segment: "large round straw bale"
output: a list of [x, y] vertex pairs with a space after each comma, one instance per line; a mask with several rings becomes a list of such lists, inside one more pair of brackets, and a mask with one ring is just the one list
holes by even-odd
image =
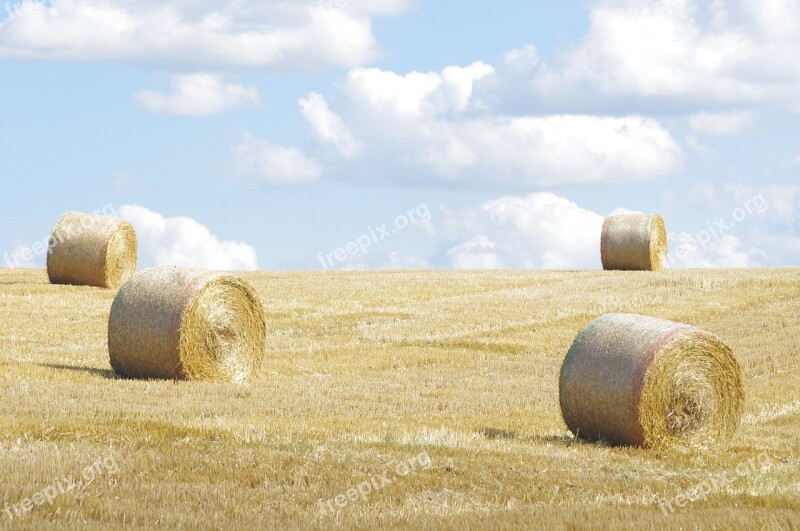
[[225, 381], [241, 383], [258, 370], [265, 356], [266, 344], [266, 327], [264, 310], [252, 286], [243, 280], [231, 274], [175, 267], [155, 267], [138, 272], [122, 287], [112, 305], [109, 320], [108, 341], [111, 365], [118, 374], [128, 377], [191, 380]]
[[136, 270], [137, 264], [137, 239], [133, 226], [127, 221], [112, 217], [70, 212], [66, 212], [57, 223], [51, 235], [47, 259], [47, 269], [50, 282], [54, 284], [65, 284], [84, 285], [116, 289], [129, 279]]
[[627, 314], [609, 314], [595, 320], [576, 337], [562, 366], [560, 378], [560, 405], [566, 425], [576, 436], [589, 440], [604, 440], [614, 444], [654, 447], [709, 447], [729, 440], [739, 424], [743, 410], [744, 394], [740, 368], [729, 347], [714, 335], [694, 327], [656, 318]]
[[601, 242], [601, 253], [603, 268], [607, 270], [627, 270], [662, 271], [666, 265], [667, 251], [667, 235], [663, 218], [659, 215], [628, 214], [611, 216], [605, 219], [602, 231]]

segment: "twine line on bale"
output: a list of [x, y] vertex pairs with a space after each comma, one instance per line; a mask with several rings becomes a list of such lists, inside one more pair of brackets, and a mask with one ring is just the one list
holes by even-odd
[[666, 264], [668, 242], [664, 220], [660, 215], [626, 214], [610, 216], [604, 221], [601, 237], [601, 258], [604, 270], [627, 270], [662, 271]]
[[58, 221], [52, 232], [47, 257], [47, 266], [48, 276], [52, 284], [64, 284], [83, 285], [115, 289], [127, 281], [136, 270], [137, 264], [137, 240], [135, 230], [129, 222], [113, 217], [71, 212], [66, 212]]
[[559, 391], [562, 414], [570, 431], [587, 440], [603, 440], [616, 444], [657, 448], [670, 447], [704, 448], [723, 444], [732, 437], [741, 419], [744, 405], [744, 393], [740, 368], [730, 348], [714, 335], [694, 327], [656, 318], [630, 314], [609, 314], [595, 320], [577, 335], [563, 363], [560, 376]]
[[111, 365], [118, 374], [129, 377], [186, 380], [224, 381], [242, 383], [259, 370], [266, 354], [266, 327], [264, 310], [253, 287], [245, 281], [231, 274], [204, 270], [173, 267], [155, 267], [138, 272], [122, 288], [113, 302], [109, 319], [109, 351]]

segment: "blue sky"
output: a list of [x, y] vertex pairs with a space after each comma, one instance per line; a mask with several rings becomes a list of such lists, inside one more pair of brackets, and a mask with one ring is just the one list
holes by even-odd
[[251, 1], [223, 4], [201, 1], [55, 0], [12, 2], [0, 16], [0, 156], [3, 178], [0, 266], [41, 267], [45, 257], [24, 252], [46, 236], [64, 210], [96, 211], [107, 205], [135, 224], [141, 245], [141, 266], [164, 263], [233, 269], [412, 268], [599, 268], [599, 226], [609, 213], [628, 210], [662, 213], [670, 233], [673, 267], [800, 266], [800, 97], [800, 2], [793, 0], [660, 0], [465, 3], [452, 1], [359, 0]]

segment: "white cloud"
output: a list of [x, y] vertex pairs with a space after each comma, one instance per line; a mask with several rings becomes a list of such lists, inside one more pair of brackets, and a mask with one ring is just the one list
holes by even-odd
[[562, 79], [573, 85], [579, 81], [588, 81], [605, 92], [645, 95], [678, 94], [690, 91], [713, 91], [724, 96], [732, 96], [744, 90], [736, 82], [719, 75], [747, 47], [744, 38], [735, 32], [726, 29], [717, 32], [703, 33], [693, 18], [693, 3], [685, 0], [612, 2], [595, 7], [591, 13], [591, 27], [581, 47], [573, 53], [560, 73]]
[[717, 238], [713, 238], [707, 243], [699, 243], [697, 238], [685, 232], [669, 234], [669, 249], [668, 263], [670, 267], [681, 268], [726, 268], [755, 267], [760, 265], [758, 258], [764, 252], [756, 248], [747, 249], [740, 238], [731, 234], [724, 234]]
[[800, 186], [793, 184], [780, 184], [758, 187], [740, 183], [729, 183], [723, 187], [737, 202], [739, 207], [747, 214], [747, 218], [755, 217], [760, 218], [776, 228], [793, 228], [799, 223], [798, 214], [800, 210]]
[[342, 156], [349, 159], [358, 155], [363, 149], [363, 144], [355, 138], [339, 116], [332, 112], [325, 98], [318, 94], [312, 93], [300, 100], [299, 104], [303, 115], [320, 141], [334, 146]]
[[257, 252], [250, 244], [232, 241], [222, 241], [205, 226], [190, 217], [175, 217], [167, 218], [144, 207], [136, 205], [123, 205], [118, 210], [119, 215], [132, 223], [136, 231], [139, 247], [140, 265], [169, 265], [204, 268], [218, 270], [258, 270]]
[[486, 235], [479, 235], [448, 250], [446, 254], [452, 267], [459, 269], [495, 269], [501, 267], [501, 257], [495, 251], [495, 244]]
[[637, 210], [633, 210], [626, 208], [622, 207], [617, 207], [610, 212], [608, 216], [620, 215], [637, 214], [641, 214], [644, 212]]
[[259, 140], [249, 134], [245, 134], [243, 142], [233, 148], [236, 170], [241, 175], [255, 178], [264, 182], [275, 184], [300, 184], [309, 182], [319, 179], [322, 174], [322, 168], [319, 163], [308, 157], [301, 150], [277, 146], [266, 140]]
[[573, 202], [551, 193], [535, 193], [524, 197], [508, 196], [482, 204], [476, 209], [448, 213], [447, 230], [450, 240], [463, 241], [450, 246], [446, 252], [450, 267], [460, 268], [511, 267], [545, 269], [597, 268], [600, 263], [600, 237], [604, 216], [581, 208]]
[[203, 2], [184, 0], [166, 3], [154, 0], [54, 0], [47, 2], [23, 0], [9, 6], [7, 17], [0, 22], [0, 57], [15, 59], [114, 61], [200, 68], [239, 67], [317, 68], [323, 66], [349, 67], [364, 64], [377, 56], [377, 46], [371, 27], [371, 16], [400, 13], [408, 7], [406, 0], [356, 0], [345, 2], [246, 0], [234, 2]]
[[491, 66], [479, 62], [465, 67], [447, 67], [441, 72], [398, 74], [378, 69], [353, 69], [340, 83], [334, 111], [326, 99], [315, 93], [299, 102], [318, 139], [336, 146], [347, 161], [337, 167], [340, 177], [367, 175], [374, 179], [402, 182], [483, 186], [487, 184], [522, 188], [581, 183], [616, 183], [645, 180], [668, 174], [680, 167], [683, 159], [680, 146], [656, 120], [640, 116], [613, 117], [580, 115], [510, 116], [494, 113], [474, 92], [475, 84], [495, 71]]
[[[320, 144], [336, 146], [345, 161], [331, 164], [329, 175], [347, 179], [356, 174], [376, 181], [444, 186], [488, 186], [525, 189], [571, 184], [603, 183], [610, 184], [649, 180], [674, 174], [686, 160], [683, 148], [652, 114], [684, 116], [696, 136], [736, 135], [747, 131], [761, 110], [784, 109], [800, 112], [800, 61], [800, 2], [776, 0], [767, 8], [755, 0], [721, 0], [709, 3], [696, 0], [596, 0], [589, 6], [590, 25], [586, 35], [574, 46], [544, 59], [531, 44], [505, 53], [493, 66], [479, 61], [467, 66], [450, 66], [439, 72], [398, 73], [374, 68], [353, 68], [338, 85], [336, 93], [327, 100], [316, 93], [300, 102]], [[713, 161], [721, 156], [690, 135], [685, 140], [689, 152]], [[358, 139], [358, 157], [352, 156], [354, 139]], [[317, 114], [310, 112], [311, 104], [318, 107]]]
[[481, 62], [476, 62], [465, 67], [451, 66], [447, 67], [441, 72], [413, 72], [403, 75], [375, 68], [357, 68], [350, 71], [347, 77], [340, 84], [340, 89], [351, 106], [356, 103], [363, 108], [373, 110], [382, 114], [398, 118], [419, 119], [423, 117], [432, 117], [453, 112], [458, 113], [468, 110], [471, 106], [474, 87], [476, 83], [494, 72], [494, 67]]
[[693, 113], [706, 107], [729, 108], [733, 106], [779, 108], [800, 112], [796, 95], [800, 87], [800, 64], [795, 59], [800, 53], [800, 3], [793, 0], [722, 0], [711, 2], [691, 0], [597, 0], [590, 8], [590, 27], [582, 41], [573, 48], [542, 61], [532, 45], [510, 52], [501, 61], [497, 73], [489, 78], [485, 87], [503, 108], [523, 109], [538, 108], [586, 110], [612, 106], [638, 109], [669, 108]]
[[[800, 259], [800, 201], [800, 187], [792, 184], [785, 184], [757, 187], [739, 183], [729, 183], [713, 186], [708, 183], [700, 183], [688, 192], [710, 217], [696, 233], [680, 232], [670, 234], [670, 264], [676, 267], [738, 267], [783, 266], [795, 263]], [[722, 211], [722, 207], [729, 208], [727, 212]]]
[[[437, 160], [438, 165], [433, 165], [425, 158], [420, 159], [424, 168], [426, 163], [436, 177], [450, 177], [455, 174], [464, 175], [468, 180], [479, 181], [488, 178], [497, 183], [524, 187], [603, 182], [612, 183], [647, 180], [673, 172], [681, 164], [681, 150], [669, 133], [654, 120], [637, 116], [618, 118], [596, 116], [558, 115], [557, 116], [512, 118], [498, 117], [445, 125], [442, 129], [449, 135], [448, 146], [454, 143], [462, 147], [458, 157]], [[446, 146], [443, 155], [452, 152]]]
[[257, 89], [224, 82], [220, 76], [208, 73], [196, 73], [185, 75], [176, 75], [172, 77], [172, 85], [171, 92], [165, 93], [158, 91], [142, 91], [136, 94], [135, 99], [140, 106], [154, 113], [172, 114], [190, 116], [208, 116], [243, 107], [258, 104], [259, 100], [259, 94]]
[[710, 136], [735, 135], [742, 133], [748, 127], [752, 124], [755, 114], [751, 111], [733, 111], [724, 113], [699, 113], [689, 117], [689, 124], [692, 129], [698, 133]]

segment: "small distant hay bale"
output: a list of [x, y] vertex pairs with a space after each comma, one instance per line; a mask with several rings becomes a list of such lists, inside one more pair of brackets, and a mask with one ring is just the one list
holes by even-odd
[[174, 267], [155, 267], [138, 272], [122, 287], [112, 305], [109, 320], [108, 341], [111, 365], [119, 375], [136, 378], [219, 381], [242, 383], [252, 374], [258, 371], [265, 357], [266, 345], [266, 327], [263, 307], [251, 285], [233, 274]]
[[703, 448], [719, 445], [729, 440], [738, 426], [743, 412], [744, 394], [740, 368], [729, 347], [714, 335], [694, 327], [656, 318], [630, 314], [609, 314], [595, 320], [580, 333], [572, 345], [561, 369], [559, 390], [562, 415], [570, 431], [586, 440], [602, 440], [615, 444], [656, 448], [671, 447]]
[[666, 265], [668, 243], [664, 220], [660, 215], [628, 214], [611, 216], [606, 219], [603, 226], [601, 240], [601, 256], [604, 270], [621, 270], [662, 271]]
[[66, 212], [58, 221], [51, 235], [47, 259], [47, 271], [51, 283], [81, 285], [115, 289], [127, 281], [136, 270], [137, 264], [137, 240], [135, 230], [129, 222], [118, 218], [73, 212]]

